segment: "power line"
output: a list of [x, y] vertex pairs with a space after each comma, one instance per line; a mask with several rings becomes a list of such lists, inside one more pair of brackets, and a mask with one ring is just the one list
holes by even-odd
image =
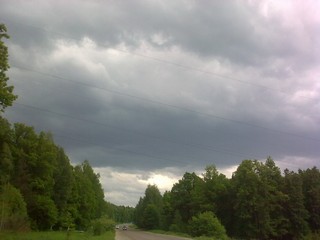
[[192, 144], [190, 143], [173, 140], [169, 138], [166, 138], [152, 135], [139, 132], [134, 130], [117, 127], [109, 124], [103, 123], [98, 122], [73, 116], [68, 114], [62, 113], [57, 112], [33, 106], [17, 102], [15, 104], [31, 109], [56, 115], [63, 117], [69, 118], [82, 121], [85, 122], [95, 125], [99, 125], [105, 127], [115, 129], [126, 132], [130, 132], [131, 134], [135, 134], [146, 137], [151, 138], [162, 141], [165, 141], [184, 146], [195, 148], [202, 150], [208, 150], [206, 151], [216, 152], [229, 155], [246, 158], [258, 158], [253, 156], [245, 155], [242, 153], [233, 152], [228, 149], [223, 149], [215, 147], [216, 148], [212, 148], [212, 146], [207, 146], [200, 144]]
[[315, 141], [320, 142], [320, 139], [312, 138], [303, 136], [289, 132], [283, 131], [262, 126], [238, 120], [232, 119], [217, 115], [198, 111], [163, 102], [151, 99], [121, 92], [112, 89], [100, 87], [85, 83], [77, 81], [67, 78], [36, 70], [30, 68], [13, 65], [16, 68], [36, 73], [58, 79], [72, 82], [76, 84], [81, 85], [88, 87], [97, 89], [108, 92], [114, 94], [138, 100], [143, 101], [162, 106], [180, 110], [182, 111], [196, 114], [211, 118], [217, 119], [234, 123], [251, 127], [262, 129], [264, 130], [282, 134], [289, 135], [293, 137], [299, 138], [311, 141]]
[[[130, 129], [126, 129], [120, 128], [119, 127], [108, 124], [108, 127], [111, 128], [119, 130], [120, 129], [121, 130], [133, 132], [136, 134], [151, 138], [168, 141], [178, 144], [182, 145], [185, 144], [180, 142], [180, 141], [156, 136], [154, 135], [146, 134], [136, 131], [134, 131]], [[202, 144], [198, 144], [194, 143], [190, 145], [190, 143], [184, 143], [189, 145], [187, 146], [197, 146], [204, 149], [204, 150], [208, 150], [208, 148], [212, 148], [213, 146], [204, 145]], [[59, 93], [64, 92], [69, 96], [69, 92], [65, 92], [65, 89], [66, 88], [57, 88], [55, 85], [54, 88], [60, 91], [56, 91], [55, 93], [57, 92]], [[246, 138], [245, 136], [237, 134], [233, 132], [232, 135], [239, 137], [242, 139]], [[230, 149], [221, 148], [217, 148], [221, 150], [219, 151], [224, 151], [231, 152]], [[35, 79], [32, 79], [32, 81], [36, 81], [39, 82], [44, 88], [43, 81], [39, 81]], [[249, 156], [242, 153], [239, 156], [247, 158]], [[259, 159], [263, 157], [252, 156], [249, 158]], [[265, 144], [274, 147], [276, 145], [272, 144], [268, 143], [263, 143]], [[83, 96], [81, 95], [75, 94], [73, 92], [73, 96], [75, 95], [83, 98]], [[210, 129], [208, 130], [215, 131], [216, 131], [216, 129]], [[70, 79], [72, 81], [76, 84], [77, 82]], [[134, 110], [128, 109], [125, 110], [129, 111], [128, 110], [132, 111]], [[148, 117], [153, 117], [153, 115], [152, 115]], [[279, 147], [278, 143], [276, 146]], [[47, 86], [45, 86], [46, 88], [47, 90]], [[51, 86], [50, 89], [52, 90]]]
[[[143, 101], [147, 101], [151, 103], [173, 108], [179, 109], [183, 111], [189, 112], [202, 115], [209, 117], [231, 122], [239, 124], [246, 125], [251, 127], [258, 128], [270, 131], [288, 135], [295, 137], [306, 139], [314, 141], [320, 141], [320, 139], [313, 138], [307, 137], [292, 133], [266, 127], [237, 120], [231, 119], [225, 117], [212, 114], [205, 113], [182, 107], [171, 104], [165, 103], [155, 100], [128, 94], [123, 93], [110, 89], [103, 88], [84, 83], [79, 82], [54, 75], [47, 73], [42, 72], [32, 69], [24, 68], [26, 70], [36, 72], [40, 74], [45, 75], [64, 80], [72, 81], [72, 82], [86, 86], [91, 87], [110, 92], [116, 94], [132, 98]], [[134, 53], [121, 49], [114, 49], [122, 52], [142, 57], [151, 59], [162, 63], [176, 66], [182, 68], [200, 72], [216, 76], [216, 77], [228, 79], [233, 81], [237, 81], [244, 84], [248, 84], [257, 87], [272, 91], [277, 91], [282, 93], [289, 94], [288, 93], [271, 88], [261, 85], [257, 84], [231, 77], [220, 75], [213, 72], [201, 70], [201, 69], [172, 62], [138, 53]], [[54, 31], [50, 31], [41, 27], [36, 26], [15, 21], [16, 24], [20, 24], [50, 33], [63, 36], [72, 39], [74, 39], [70, 36]], [[24, 67], [15, 66], [18, 68], [22, 69]], [[100, 45], [107, 48], [109, 47], [105, 45]]]
[[[112, 48], [114, 50], [124, 53], [149, 59], [163, 64], [170, 65], [181, 68], [186, 70], [195, 71], [206, 74], [214, 76], [220, 78], [229, 80], [254, 87], [274, 92], [278, 92], [282, 94], [288, 95], [292, 94], [282, 90], [281, 90], [263, 85], [236, 78], [215, 73], [215, 72], [205, 70], [195, 67], [182, 64], [165, 60], [160, 58], [155, 57], [139, 53], [132, 52], [125, 50], [127, 49], [116, 48]], [[52, 33], [56, 35], [60, 35], [60, 36], [78, 41], [80, 40], [75, 38], [68, 34], [63, 33], [46, 29], [42, 27], [37, 26], [16, 21], [13, 21], [15, 24], [22, 25], [36, 29], [39, 31], [43, 31], [48, 33]], [[110, 48], [108, 45], [99, 43], [98, 45], [105, 48]], [[302, 98], [311, 99], [313, 99], [307, 96], [303, 96], [299, 95], [301, 96], [296, 96]]]
[[[151, 158], [157, 160], [162, 160], [170, 162], [182, 163], [185, 164], [185, 162], [173, 159], [169, 159], [152, 155], [150, 154], [143, 153], [136, 151], [121, 148], [115, 147], [107, 146], [100, 144], [102, 143], [98, 144], [95, 143], [95, 145], [101, 146], [101, 147], [114, 150], [120, 152], [118, 151], [123, 152], [140, 156], [145, 156], [143, 157]], [[90, 143], [92, 142], [84, 139], [76, 138], [68, 135], [60, 134], [56, 134], [55, 132], [54, 136], [57, 137], [55, 136], [62, 138], [67, 138], [77, 142], [81, 142]]]

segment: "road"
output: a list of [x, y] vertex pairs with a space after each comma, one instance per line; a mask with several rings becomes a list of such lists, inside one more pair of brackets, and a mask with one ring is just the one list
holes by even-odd
[[116, 235], [115, 240], [190, 240], [189, 238], [185, 238], [173, 236], [157, 234], [136, 230], [129, 229], [127, 230], [123, 230], [119, 229], [121, 230], [116, 230]]

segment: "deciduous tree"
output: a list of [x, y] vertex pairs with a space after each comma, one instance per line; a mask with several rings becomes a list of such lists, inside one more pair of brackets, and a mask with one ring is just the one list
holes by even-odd
[[313, 232], [320, 232], [320, 172], [318, 168], [314, 167], [311, 169], [307, 169], [303, 171], [299, 170], [299, 175], [302, 177], [303, 185], [304, 200], [305, 206], [308, 211], [309, 216], [308, 221], [310, 227]]
[[6, 73], [9, 68], [8, 57], [8, 49], [3, 40], [4, 39], [8, 39], [9, 37], [6, 26], [4, 24], [0, 24], [0, 112], [3, 112], [6, 107], [11, 106], [13, 102], [17, 97], [17, 96], [13, 94], [13, 91], [14, 87], [12, 86], [8, 86], [8, 81], [9, 79]]

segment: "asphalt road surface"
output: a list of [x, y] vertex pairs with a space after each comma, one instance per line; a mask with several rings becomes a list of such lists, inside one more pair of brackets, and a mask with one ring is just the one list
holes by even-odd
[[173, 236], [158, 234], [136, 230], [132, 230], [132, 229], [125, 230], [119, 229], [120, 230], [116, 230], [116, 235], [115, 240], [190, 240], [189, 238], [185, 238]]

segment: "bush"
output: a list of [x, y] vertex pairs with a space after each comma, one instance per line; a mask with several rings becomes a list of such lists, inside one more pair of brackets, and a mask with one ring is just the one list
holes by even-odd
[[176, 224], [171, 224], [169, 228], [169, 231], [174, 232], [181, 232], [181, 231], [178, 225]]
[[112, 220], [105, 217], [103, 217], [98, 219], [97, 219], [93, 221], [92, 222], [91, 230], [93, 235], [98, 236], [103, 234], [108, 231], [114, 231], [115, 222]]
[[320, 232], [314, 232], [316, 233], [311, 233], [304, 237], [303, 240], [319, 240], [320, 238]]
[[19, 190], [9, 184], [7, 184], [0, 189], [0, 210], [1, 214], [0, 219], [0, 231], [4, 230], [25, 231], [29, 229], [29, 224], [26, 206], [26, 204]]
[[193, 219], [190, 222], [190, 234], [195, 237], [203, 236], [208, 237], [212, 237], [218, 239], [228, 239], [225, 228], [224, 227], [217, 218], [212, 212], [205, 212], [191, 218]]

